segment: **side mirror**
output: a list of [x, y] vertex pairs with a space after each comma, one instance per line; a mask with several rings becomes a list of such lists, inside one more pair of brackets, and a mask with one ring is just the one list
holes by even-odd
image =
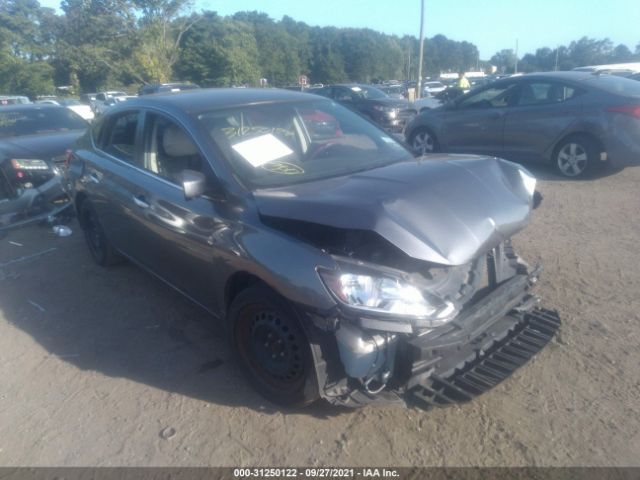
[[203, 195], [206, 189], [206, 177], [200, 172], [186, 169], [181, 172], [181, 182], [184, 193], [186, 199], [192, 199]]

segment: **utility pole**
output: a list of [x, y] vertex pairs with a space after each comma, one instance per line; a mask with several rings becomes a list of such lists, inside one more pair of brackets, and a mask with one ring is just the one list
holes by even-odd
[[554, 71], [557, 71], [558, 69], [558, 63], [559, 51], [559, 47], [557, 47], [556, 50], [555, 60], [555, 64]]
[[517, 74], [518, 72], [518, 39], [516, 39], [515, 59], [515, 69], [514, 73]]
[[421, 0], [420, 30], [419, 47], [419, 56], [418, 73], [417, 86], [416, 99], [421, 98], [422, 88], [422, 76], [423, 54], [424, 32], [424, 0]]

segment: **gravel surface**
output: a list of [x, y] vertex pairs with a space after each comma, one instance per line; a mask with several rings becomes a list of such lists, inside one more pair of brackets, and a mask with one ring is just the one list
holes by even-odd
[[252, 391], [234, 362], [220, 330], [203, 312], [156, 279], [128, 264], [105, 270], [93, 264], [77, 224], [72, 222], [73, 236], [58, 238], [46, 228], [35, 226], [8, 234], [0, 243], [0, 465], [64, 466], [339, 465], [363, 466], [412, 465], [492, 466], [497, 465], [640, 465], [640, 171], [638, 167], [591, 181], [564, 181], [536, 168], [544, 200], [529, 227], [514, 239], [519, 253], [531, 263], [541, 262], [546, 266], [537, 290], [545, 306], [558, 309], [564, 322], [561, 333], [542, 353], [493, 390], [466, 405], [427, 411], [390, 407], [369, 407], [354, 411], [318, 404], [299, 412], [277, 410]]

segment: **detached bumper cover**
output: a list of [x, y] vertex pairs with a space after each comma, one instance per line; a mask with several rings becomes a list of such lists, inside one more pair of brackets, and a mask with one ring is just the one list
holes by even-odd
[[560, 320], [556, 312], [540, 308], [536, 308], [529, 312], [515, 312], [503, 317], [464, 346], [456, 342], [447, 344], [446, 337], [431, 341], [418, 339], [407, 343], [408, 353], [413, 359], [412, 368], [422, 370], [414, 374], [407, 384], [405, 398], [426, 408], [470, 401], [474, 398], [495, 386], [528, 361], [550, 341], [560, 326]]
[[551, 340], [559, 328], [561, 323], [557, 312], [537, 307], [538, 299], [528, 292], [537, 277], [537, 270], [530, 274], [518, 274], [503, 283], [447, 324], [420, 335], [396, 335], [393, 350], [394, 361], [389, 380], [384, 389], [376, 393], [370, 392], [348, 379], [334, 383], [326, 381], [327, 376], [321, 375], [321, 393], [331, 403], [351, 407], [357, 407], [372, 403], [402, 402], [416, 404], [425, 408], [469, 401], [498, 384], [535, 355]]

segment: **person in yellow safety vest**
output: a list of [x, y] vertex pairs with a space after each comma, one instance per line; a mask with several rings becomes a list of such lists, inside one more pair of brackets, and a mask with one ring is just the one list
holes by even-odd
[[463, 90], [469, 90], [470, 88], [470, 84], [468, 80], [465, 75], [465, 72], [460, 72], [459, 77], [457, 84], [458, 87]]

